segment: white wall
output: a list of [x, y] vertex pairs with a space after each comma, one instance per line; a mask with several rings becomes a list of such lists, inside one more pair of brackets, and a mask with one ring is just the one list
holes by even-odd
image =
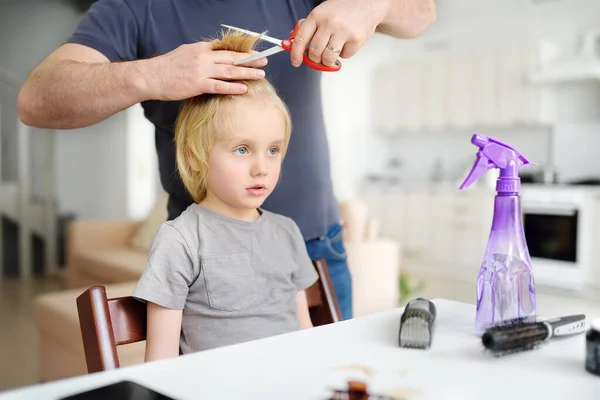
[[370, 79], [374, 69], [380, 62], [384, 62], [394, 50], [394, 43], [392, 39], [377, 34], [352, 59], [342, 60], [342, 69], [335, 73], [322, 74], [322, 91], [325, 122], [330, 148], [332, 167], [332, 174], [335, 193], [339, 200], [346, 200], [352, 198], [365, 170], [371, 168], [382, 160], [380, 156], [383, 143], [372, 140], [371, 100], [371, 92]]
[[126, 214], [128, 218], [141, 219], [145, 217], [153, 205], [157, 194], [163, 189], [160, 185], [158, 170], [158, 159], [156, 154], [154, 130], [154, 126], [144, 115], [143, 109], [140, 105], [136, 105], [126, 112], [128, 132], [126, 148], [128, 152], [124, 169], [127, 173], [126, 178], [123, 182], [127, 193]]
[[[153, 201], [156, 193], [157, 172], [153, 128], [149, 122], [143, 118], [141, 107], [139, 105], [88, 128], [56, 132], [55, 143], [55, 179], [57, 186], [57, 199], [60, 212], [73, 213], [82, 218], [114, 218], [141, 217], [147, 212]], [[70, 35], [83, 15], [73, 3], [66, 0], [37, 0], [7, 1], [0, 1], [0, 66], [10, 71], [18, 80], [23, 81], [31, 70]], [[14, 106], [7, 112], [3, 112], [2, 122], [4, 151], [2, 155], [5, 179], [14, 179], [16, 175], [16, 146], [15, 133], [16, 110]], [[36, 174], [33, 178], [33, 194], [42, 194], [44, 181], [40, 177], [44, 170], [43, 159], [34, 156], [31, 163]], [[44, 155], [48, 131], [35, 129], [31, 154]], [[6, 88], [0, 87], [3, 96], [16, 96], [16, 92], [7, 94]]]
[[[397, 156], [401, 161], [404, 181], [425, 181], [438, 158], [442, 160], [445, 174], [450, 179], [456, 179], [474, 159], [474, 147], [470, 144], [471, 130], [463, 132], [439, 132], [432, 136], [398, 136], [392, 139], [374, 133], [370, 117], [369, 87], [372, 77], [369, 73], [378, 64], [392, 59], [420, 55], [432, 51], [449, 51], [491, 47], [498, 44], [529, 39], [549, 39], [559, 46], [563, 55], [574, 54], [579, 43], [579, 35], [590, 30], [600, 30], [600, 0], [560, 0], [536, 3], [530, 0], [438, 0], [438, 17], [436, 23], [423, 37], [412, 40], [397, 40], [375, 37], [351, 61], [346, 61], [345, 71], [337, 76], [324, 76], [324, 93], [328, 132], [334, 159], [333, 177], [338, 197], [350, 198], [356, 195], [361, 181], [367, 173], [384, 171], [388, 160]], [[575, 114], [600, 115], [598, 92], [588, 91], [577, 96], [578, 102], [563, 105], [561, 112], [570, 123], [556, 128], [555, 146], [551, 147], [552, 131], [545, 129], [486, 130], [482, 133], [508, 141], [543, 166], [549, 159], [548, 150], [554, 148], [554, 160], [566, 179], [576, 179], [588, 175], [593, 171], [600, 176], [600, 150], [582, 162], [580, 152], [573, 151], [578, 142], [588, 143], [594, 145], [600, 136], [600, 125], [572, 123]], [[573, 85], [560, 89], [565, 93], [581, 90]], [[577, 142], [569, 140], [571, 135], [577, 136]]]

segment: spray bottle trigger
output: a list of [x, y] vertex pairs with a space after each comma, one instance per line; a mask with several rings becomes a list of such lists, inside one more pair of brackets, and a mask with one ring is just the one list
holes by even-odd
[[460, 191], [468, 187], [478, 180], [487, 170], [495, 167], [493, 163], [480, 151], [477, 154], [475, 163], [465, 180], [460, 187]]

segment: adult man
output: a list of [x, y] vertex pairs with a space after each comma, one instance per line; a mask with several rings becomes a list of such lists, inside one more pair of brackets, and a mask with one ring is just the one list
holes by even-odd
[[246, 88], [228, 80], [259, 79], [264, 76], [258, 66], [266, 66], [266, 60], [247, 66], [232, 66], [233, 61], [245, 58], [247, 54], [212, 51], [207, 41], [219, 32], [223, 23], [258, 32], [268, 31], [271, 36], [286, 38], [298, 19], [306, 17], [297, 34], [289, 60], [284, 53], [271, 57], [265, 71], [290, 109], [294, 130], [282, 171], [281, 182], [265, 203], [264, 208], [293, 218], [302, 230], [311, 259], [325, 257], [344, 319], [352, 316], [351, 280], [341, 235], [340, 218], [330, 179], [329, 155], [323, 120], [320, 93], [320, 72], [300, 65], [303, 52], [309, 45], [309, 56], [314, 61], [331, 66], [338, 57], [347, 58], [355, 54], [375, 30], [400, 38], [414, 37], [423, 33], [435, 19], [433, 0], [218, 0], [100, 0], [93, 4], [71, 37], [32, 72], [24, 84], [17, 101], [20, 118], [26, 124], [44, 128], [67, 129], [92, 125], [136, 103], [141, 103], [148, 119], [156, 126], [156, 142], [162, 186], [170, 194], [168, 210], [170, 220], [176, 217], [193, 202], [176, 174], [172, 127], [182, 99], [205, 93], [241, 94]]

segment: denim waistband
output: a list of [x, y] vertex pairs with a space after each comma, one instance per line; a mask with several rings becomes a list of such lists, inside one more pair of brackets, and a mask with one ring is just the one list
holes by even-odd
[[323, 236], [312, 239], [307, 240], [307, 242], [322, 241], [326, 239], [324, 238], [332, 238], [339, 234], [340, 233], [342, 229], [342, 225], [338, 223], [335, 224], [331, 225], [330, 225], [327, 231], [325, 236]]

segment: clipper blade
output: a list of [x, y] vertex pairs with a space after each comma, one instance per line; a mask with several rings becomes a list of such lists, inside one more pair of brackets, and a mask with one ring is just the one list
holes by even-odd
[[429, 322], [426, 319], [417, 316], [405, 319], [400, 332], [400, 338], [399, 343], [400, 347], [422, 349], [426, 349], [430, 347], [431, 343], [431, 334]]
[[400, 319], [399, 346], [401, 347], [419, 349], [428, 349], [431, 345], [434, 325], [436, 320], [437, 312], [435, 305], [429, 300], [422, 298], [412, 299], [407, 305]]

